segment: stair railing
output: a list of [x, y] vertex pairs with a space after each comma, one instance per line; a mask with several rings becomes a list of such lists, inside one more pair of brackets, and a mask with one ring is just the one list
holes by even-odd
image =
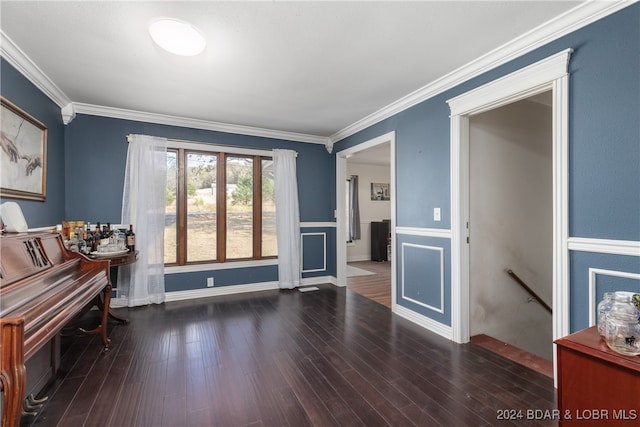
[[552, 308], [534, 291], [512, 270], [508, 268], [507, 272], [518, 284], [530, 294], [532, 298], [542, 305], [551, 315], [552, 311]]

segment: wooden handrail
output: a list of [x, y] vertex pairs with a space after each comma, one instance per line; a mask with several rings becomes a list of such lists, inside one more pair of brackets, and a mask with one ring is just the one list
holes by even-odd
[[506, 272], [524, 289], [537, 301], [550, 313], [552, 313], [552, 308], [534, 291], [512, 270], [510, 269]]

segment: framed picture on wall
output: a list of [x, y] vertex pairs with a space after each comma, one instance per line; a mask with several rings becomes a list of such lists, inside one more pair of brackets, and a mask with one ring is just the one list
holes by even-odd
[[20, 108], [3, 97], [1, 97], [0, 156], [0, 193], [1, 197], [27, 199], [44, 201], [46, 196], [46, 163], [47, 127], [41, 122]]
[[389, 185], [388, 183], [371, 183], [371, 200], [390, 200]]

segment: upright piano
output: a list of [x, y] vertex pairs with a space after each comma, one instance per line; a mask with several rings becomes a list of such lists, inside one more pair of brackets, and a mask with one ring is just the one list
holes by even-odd
[[0, 237], [0, 384], [3, 394], [2, 427], [19, 426], [24, 406], [34, 405], [33, 399], [26, 399], [27, 375], [26, 362], [45, 346], [50, 345], [66, 325], [95, 302], [102, 310], [100, 323], [92, 330], [82, 332], [100, 336], [105, 352], [110, 348], [107, 333], [107, 319], [111, 293], [111, 284], [108, 260], [93, 260], [65, 248], [61, 235], [53, 232], [5, 234]]

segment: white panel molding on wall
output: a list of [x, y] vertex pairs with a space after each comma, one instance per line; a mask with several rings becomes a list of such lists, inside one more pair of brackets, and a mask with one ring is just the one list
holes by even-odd
[[[401, 267], [401, 298], [406, 301], [419, 305], [435, 312], [442, 314], [444, 313], [444, 296], [445, 292], [444, 283], [444, 248], [409, 243], [402, 243], [401, 248], [401, 261], [400, 259]], [[407, 296], [405, 294], [405, 252], [407, 248], [413, 248], [428, 251], [434, 251], [438, 253], [439, 259], [439, 274], [440, 296], [439, 307], [434, 306]]]
[[596, 293], [597, 279], [598, 275], [603, 275], [628, 279], [637, 280], [639, 281], [637, 293], [640, 293], [640, 273], [634, 273], [622, 271], [610, 270], [594, 268], [589, 268], [589, 326], [592, 326], [596, 324], [596, 315], [597, 297]]
[[304, 260], [304, 246], [305, 248], [304, 240], [305, 236], [311, 236], [316, 235], [322, 236], [323, 240], [323, 264], [322, 268], [318, 268], [306, 270], [302, 269], [302, 273], [308, 273], [313, 272], [326, 271], [327, 259], [327, 238], [325, 232], [316, 232], [304, 233], [304, 231], [301, 235], [301, 259]]

